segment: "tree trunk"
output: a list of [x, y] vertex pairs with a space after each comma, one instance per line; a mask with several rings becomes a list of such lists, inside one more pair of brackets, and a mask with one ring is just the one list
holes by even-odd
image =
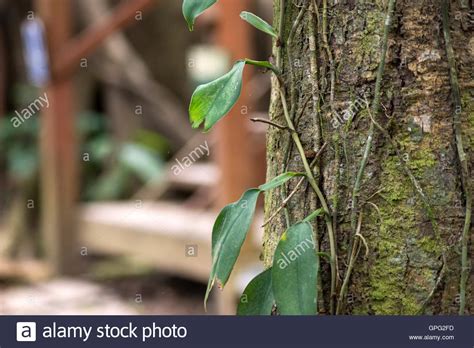
[[[451, 38], [461, 94], [461, 107], [457, 106], [448, 60], [446, 39], [443, 34], [442, 0], [397, 0], [389, 31], [386, 60], [381, 87], [381, 111], [372, 115], [366, 103], [373, 105], [377, 73], [382, 56], [383, 33], [388, 0], [282, 0], [274, 0], [275, 27], [284, 29], [280, 40], [274, 46], [275, 61], [281, 51], [281, 72], [290, 114], [309, 162], [325, 143], [326, 145], [314, 168], [314, 175], [328, 203], [336, 242], [338, 276], [335, 296], [331, 297], [329, 261], [322, 256], [320, 313], [337, 312], [343, 314], [455, 314], [460, 307], [461, 260], [462, 238], [474, 165], [474, 41], [471, 4], [466, 1], [450, 1], [449, 17]], [[286, 208], [266, 227], [264, 239], [264, 262], [269, 267], [279, 237], [289, 224], [297, 222], [319, 207], [320, 203], [309, 184], [304, 183], [290, 200]], [[288, 170], [304, 172], [301, 159], [289, 131], [273, 127], [268, 131], [267, 148], [268, 179]], [[296, 186], [297, 179], [281, 189], [268, 193], [265, 198], [266, 218], [271, 215]], [[279, 81], [274, 78], [270, 117], [275, 123], [286, 124], [279, 92]], [[330, 249], [326, 224], [321, 216], [313, 225], [321, 251], [328, 254]], [[460, 115], [461, 132], [468, 170], [463, 177], [456, 137], [455, 115]], [[363, 159], [372, 122], [373, 140], [358, 191], [353, 191]], [[472, 291], [473, 277], [471, 272], [467, 281], [466, 314], [474, 310]], [[356, 257], [346, 292], [341, 291], [353, 249]], [[471, 240], [473, 232], [471, 223], [466, 230]], [[355, 237], [357, 230], [363, 238]], [[472, 242], [468, 255], [472, 255]]]

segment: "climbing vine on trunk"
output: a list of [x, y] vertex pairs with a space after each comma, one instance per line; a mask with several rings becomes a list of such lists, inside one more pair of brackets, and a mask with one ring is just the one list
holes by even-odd
[[[259, 194], [280, 190], [281, 206], [267, 214], [266, 226], [282, 212], [286, 217], [286, 229], [279, 232], [279, 239], [270, 258], [271, 265], [251, 281], [244, 292], [245, 301], [241, 301], [237, 313], [242, 315], [283, 314], [317, 314], [326, 303], [330, 314], [343, 314], [350, 281], [361, 250], [365, 250], [366, 257], [371, 252], [363, 230], [364, 206], [368, 206], [381, 216], [379, 207], [368, 200], [361, 200], [361, 191], [376, 136], [381, 135], [393, 149], [403, 171], [420, 200], [431, 225], [436, 240], [440, 241], [442, 237], [431, 201], [409, 164], [405, 160], [399, 144], [379, 122], [386, 58], [389, 53], [389, 35], [392, 29], [396, 0], [387, 0], [379, 50], [379, 57], [370, 104], [368, 95], [352, 104], [366, 114], [369, 125], [361, 159], [350, 187], [351, 197], [349, 206], [351, 232], [348, 237], [347, 262], [342, 263], [338, 255], [337, 232], [341, 206], [337, 194], [329, 198], [325, 194], [321, 183], [319, 163], [328, 141], [324, 137], [324, 118], [320, 115], [323, 102], [331, 114], [336, 114], [335, 96], [338, 71], [341, 67], [330, 47], [331, 28], [328, 23], [328, 0], [304, 0], [299, 2], [298, 10], [290, 27], [286, 27], [285, 11], [288, 7], [287, 0], [277, 0], [279, 8], [278, 28], [249, 12], [241, 12], [241, 19], [274, 39], [274, 57], [268, 61], [258, 61], [242, 57], [227, 74], [196, 89], [191, 99], [189, 110], [190, 120], [194, 129], [203, 125], [204, 131], [208, 131], [232, 109], [241, 94], [243, 72], [247, 64], [256, 66], [274, 74], [274, 96], [281, 106], [284, 123], [269, 119], [252, 119], [265, 123], [287, 136], [290, 141], [285, 157], [286, 159], [294, 148], [304, 172], [284, 171], [259, 187], [247, 190], [238, 201], [223, 208], [216, 221], [212, 233], [212, 268], [205, 297], [205, 304], [214, 285], [224, 287], [232, 271], [251, 224]], [[472, 196], [469, 180], [469, 171], [463, 144], [459, 113], [455, 111], [453, 118], [457, 152], [460, 163], [466, 210], [461, 242], [461, 265], [459, 314], [465, 313], [467, 280], [469, 271], [468, 252], [468, 241], [471, 224]], [[309, 69], [308, 76], [311, 86], [311, 95], [302, 106], [298, 105], [296, 76], [294, 70], [294, 40], [304, 20], [309, 17]], [[442, 13], [444, 38], [448, 60], [453, 100], [457, 111], [462, 105], [454, 55], [450, 37], [448, 0], [443, 0]], [[312, 190], [317, 200], [318, 209], [294, 223], [290, 223], [287, 206], [291, 198], [304, 186]], [[298, 121], [311, 101], [315, 127], [314, 154], [310, 157], [298, 129]], [[218, 1], [183, 0], [183, 14], [191, 31], [198, 16]], [[442, 266], [432, 289], [424, 301], [420, 311], [424, 311], [445, 276], [448, 250], [444, 248], [438, 252]], [[344, 135], [332, 138], [337, 160], [341, 151], [347, 156]], [[342, 120], [346, 134], [355, 116], [352, 112]], [[329, 269], [329, 283], [325, 285], [321, 272], [322, 266]], [[327, 250], [318, 242], [321, 234], [326, 235], [328, 240]], [[297, 183], [291, 192], [287, 192], [287, 184], [297, 178]], [[320, 66], [319, 54], [325, 54], [326, 66]], [[336, 173], [335, 184], [340, 185], [342, 178]], [[326, 91], [329, 98], [321, 97]]]

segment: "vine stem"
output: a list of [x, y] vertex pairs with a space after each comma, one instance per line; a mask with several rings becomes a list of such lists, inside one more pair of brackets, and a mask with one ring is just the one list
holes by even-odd
[[[298, 182], [294, 189], [292, 191], [283, 201], [279, 208], [260, 226], [264, 227], [274, 219], [282, 209], [284, 209], [293, 196], [297, 193], [300, 187], [303, 183], [305, 181], [306, 177], [302, 177]], [[310, 165], [312, 167], [317, 160], [320, 155], [323, 151], [327, 144], [325, 143], [321, 148]], [[284, 129], [289, 129], [285, 127]]]
[[[359, 224], [357, 221], [357, 215], [358, 201], [360, 190], [362, 180], [368, 160], [372, 147], [375, 130], [375, 126], [374, 122], [370, 122], [368, 135], [362, 159], [356, 178], [352, 194], [351, 215], [351, 228], [354, 234], [350, 242], [349, 249], [352, 253], [349, 257], [349, 266], [339, 295], [336, 313], [339, 313], [342, 309], [342, 304], [344, 300], [350, 278], [351, 272], [358, 254], [354, 252], [359, 246], [358, 242], [360, 234], [359, 232], [361, 215], [359, 215]], [[372, 106], [372, 111], [373, 115], [377, 115], [379, 111], [381, 103], [381, 89], [385, 65], [386, 56], [388, 48], [388, 37], [396, 1], [394, 0], [389, 0], [384, 26], [382, 42], [381, 59], [378, 68], [373, 101]]]
[[417, 314], [420, 315], [424, 315], [427, 307], [430, 302], [434, 296], [436, 291], [438, 288], [441, 282], [444, 277], [446, 270], [447, 267], [446, 262], [443, 261], [443, 263], [439, 272], [438, 276], [434, 285], [432, 289], [425, 300], [424, 300], [422, 305], [420, 309]]
[[325, 220], [328, 231], [328, 235], [329, 239], [331, 260], [330, 262], [331, 274], [331, 288], [330, 309], [331, 313], [334, 313], [334, 300], [336, 296], [337, 276], [337, 260], [335, 236], [333, 230], [330, 211], [324, 196], [317, 184], [313, 173], [306, 157], [305, 152], [298, 134], [290, 117], [286, 100], [286, 96], [283, 86], [280, 81], [280, 98], [282, 103], [284, 114], [288, 127], [291, 131], [291, 135], [300, 156], [310, 185], [316, 194], [320, 202], [325, 214]]
[[385, 129], [377, 122], [372, 114], [367, 100], [365, 99], [366, 106], [368, 113], [370, 119], [376, 127], [386, 138], [395, 151], [395, 152], [406, 175], [407, 175], [426, 208], [428, 214], [430, 218], [434, 228], [437, 232], [436, 222], [434, 219], [434, 217], [431, 206], [428, 199], [424, 193], [421, 186], [415, 176], [404, 162], [402, 154], [396, 142], [392, 138], [386, 129]]
[[284, 11], [286, 4], [286, 0], [280, 0], [280, 14], [279, 21], [278, 38], [276, 42], [276, 48], [277, 46], [276, 55], [276, 66], [281, 69], [282, 65], [281, 45], [283, 44], [282, 36], [284, 31]]
[[280, 206], [260, 227], [264, 227], [274, 219], [280, 212], [282, 210], [286, 207], [288, 203], [291, 199], [298, 191], [300, 187], [303, 183], [305, 181], [305, 177], [302, 177], [298, 182], [297, 184], [291, 193], [285, 198]]
[[[286, 0], [280, 0], [280, 7], [278, 29], [278, 38], [275, 43], [276, 50], [275, 54], [276, 58], [276, 67], [281, 70], [282, 67], [282, 46], [285, 44], [282, 38], [284, 31], [284, 16], [286, 4]], [[288, 145], [285, 150], [283, 169], [282, 173], [286, 171], [288, 159], [290, 155], [292, 145], [291, 140], [288, 140]], [[287, 190], [286, 185], [282, 185], [280, 191], [280, 196], [282, 201], [286, 200]], [[284, 211], [287, 229], [291, 223], [288, 209], [285, 206]], [[276, 76], [276, 80], [280, 78], [279, 76]], [[279, 96], [276, 97], [279, 98]]]
[[[416, 178], [409, 168], [404, 162], [403, 157], [399, 148], [396, 142], [392, 138], [386, 129], [383, 128], [380, 124], [376, 122], [370, 110], [367, 100], [365, 98], [365, 101], [368, 112], [370, 118], [373, 123], [387, 139], [395, 151], [400, 161], [403, 170], [410, 180], [415, 190], [419, 196], [424, 206], [428, 216], [430, 220], [437, 239], [439, 243], [442, 243], [442, 239], [433, 211], [432, 207], [428, 199], [424, 193], [421, 186]], [[447, 263], [445, 249], [444, 247], [441, 255], [443, 267]], [[440, 275], [441, 279], [438, 279], [432, 292], [435, 291], [439, 283], [444, 275], [444, 271]], [[423, 305], [423, 309], [427, 305], [432, 295], [430, 294], [425, 302], [426, 305]]]
[[[403, 157], [399, 148], [396, 142], [392, 138], [386, 129], [383, 128], [380, 124], [376, 122], [370, 110], [367, 99], [365, 101], [368, 112], [370, 118], [373, 123], [387, 139], [395, 151], [403, 170], [410, 180], [415, 190], [420, 197], [430, 220], [438, 242], [442, 243], [442, 238], [430, 203], [428, 199], [424, 193], [421, 186], [416, 178], [409, 168], [404, 162]], [[442, 256], [442, 262], [444, 266], [447, 263], [445, 251], [443, 249]], [[427, 304], [432, 296], [430, 294], [425, 302]], [[440, 281], [440, 278], [436, 283], [434, 290], [432, 292], [436, 289]], [[444, 272], [440, 273], [441, 278], [444, 276]]]
[[[377, 115], [379, 111], [381, 102], [381, 89], [388, 45], [388, 36], [390, 28], [396, 0], [389, 0], [387, 12], [384, 26], [381, 58], [377, 73], [376, 80], [373, 103], [372, 104], [372, 109], [373, 115]], [[357, 218], [358, 197], [360, 192], [361, 183], [372, 147], [375, 129], [375, 125], [372, 121], [369, 126], [369, 131], [363, 156], [356, 178], [352, 194], [351, 215], [351, 227], [354, 232], [356, 230]]]
[[[325, 220], [328, 231], [328, 235], [330, 248], [331, 261], [330, 259], [331, 279], [330, 311], [333, 315], [334, 311], [334, 303], [336, 298], [337, 274], [337, 258], [335, 236], [333, 231], [330, 211], [325, 198], [316, 182], [313, 172], [307, 160], [304, 149], [289, 112], [286, 94], [282, 79], [278, 75], [276, 76], [278, 85], [280, 99], [282, 104], [284, 116], [288, 127], [290, 129], [293, 142], [296, 146], [306, 173], [308, 181], [310, 185], [316, 194], [320, 202], [325, 215]], [[282, 57], [281, 46], [283, 42], [282, 38], [284, 29], [284, 17], [286, 2], [285, 0], [280, 0], [279, 34], [279, 39], [277, 40], [276, 61], [276, 66], [279, 71], [282, 72]]]
[[464, 192], [466, 208], [464, 224], [461, 240], [461, 268], [460, 291], [460, 300], [459, 315], [463, 315], [465, 311], [466, 299], [466, 288], [469, 272], [468, 249], [468, 240], [471, 223], [472, 205], [472, 194], [468, 180], [469, 176], [468, 166], [463, 144], [461, 122], [461, 114], [462, 108], [461, 97], [456, 66], [456, 62], [450, 34], [449, 7], [449, 0], [443, 0], [442, 5], [442, 14], [443, 30], [450, 75], [451, 90], [454, 101], [455, 110], [453, 116], [453, 123], [457, 152], [461, 168], [461, 180]]
[[251, 118], [250, 120], [253, 122], [259, 122], [267, 124], [282, 130], [288, 130], [288, 127], [284, 126], [281, 125], [277, 123], [267, 119], [263, 118]]
[[286, 46], [289, 73], [290, 85], [290, 111], [291, 119], [294, 120], [296, 112], [296, 96], [295, 79], [293, 65], [294, 64], [293, 60], [293, 56], [291, 50], [291, 46], [295, 35], [299, 27], [304, 16], [306, 6], [302, 5], [300, 10], [293, 24], [287, 39]]
[[340, 314], [343, 309], [344, 300], [346, 296], [348, 288], [349, 281], [356, 261], [359, 254], [360, 246], [358, 240], [362, 238], [360, 233], [362, 222], [362, 213], [360, 213], [359, 216], [356, 233], [355, 235], [356, 239], [353, 244], [352, 247], [350, 259], [342, 285], [340, 290], [340, 294], [337, 303], [336, 314]]
[[319, 20], [318, 8], [317, 7], [316, 0], [311, 0], [310, 7], [310, 18], [308, 26], [309, 30], [310, 71], [312, 89], [313, 115], [313, 123], [315, 126], [314, 148], [315, 150], [320, 146], [323, 141], [322, 124], [320, 110], [320, 94], [319, 78], [318, 51], [317, 43], [318, 37], [317, 24]]
[[329, 63], [330, 77], [330, 107], [332, 112], [334, 112], [335, 83], [336, 78], [335, 75], [335, 71], [333, 55], [329, 46], [327, 28], [328, 30], [327, 17], [328, 7], [327, 0], [323, 0], [323, 4], [322, 27], [322, 39], [323, 45], [327, 55]]

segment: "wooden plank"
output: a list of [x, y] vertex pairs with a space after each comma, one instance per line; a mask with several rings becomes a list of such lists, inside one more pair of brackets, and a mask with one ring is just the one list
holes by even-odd
[[[208, 212], [182, 209], [179, 205], [156, 203], [145, 203], [138, 205], [127, 203], [98, 203], [86, 205], [82, 210], [80, 227], [83, 244], [92, 250], [108, 253], [131, 256], [146, 262], [156, 265], [160, 270], [199, 281], [206, 282], [209, 275], [211, 256], [210, 241], [212, 228], [215, 216]], [[197, 255], [193, 256], [191, 251], [195, 251]]]
[[[126, 202], [124, 203], [96, 203], [84, 205], [81, 211], [80, 226], [81, 244], [87, 247], [88, 252], [92, 251], [125, 256], [154, 266], [160, 271], [205, 283], [207, 283], [211, 267], [211, 233], [215, 218], [215, 213], [207, 211], [189, 210], [176, 203], [153, 202], [136, 204]], [[214, 297], [216, 301], [219, 314], [235, 314], [237, 301], [248, 280], [257, 274], [256, 268], [261, 267], [259, 260], [261, 235], [253, 233], [250, 237], [250, 246], [243, 249], [224, 291], [214, 290]], [[263, 215], [258, 213], [253, 230], [263, 222]], [[192, 257], [188, 252], [192, 247], [196, 254]]]
[[45, 263], [34, 260], [12, 260], [0, 258], [0, 279], [3, 281], [8, 281], [13, 282], [22, 281], [35, 282], [42, 281], [48, 278], [50, 274], [48, 267]]
[[[154, 265], [161, 270], [206, 283], [208, 279], [211, 263], [211, 235], [216, 213], [210, 211], [183, 209], [179, 203], [159, 202], [145, 202], [137, 204], [126, 202], [109, 203], [95, 203], [84, 205], [81, 210], [80, 229], [82, 244], [94, 251], [131, 256]], [[239, 257], [241, 265], [258, 260], [260, 236], [252, 235], [251, 240], [254, 247], [246, 251]], [[197, 247], [195, 257], [188, 253], [190, 247]], [[260, 217], [256, 223], [261, 223]]]
[[172, 171], [167, 174], [169, 183], [170, 185], [178, 188], [187, 189], [207, 188], [211, 188], [215, 186], [218, 182], [220, 178], [219, 168], [215, 164], [211, 162], [205, 163], [195, 163], [191, 166], [183, 170], [179, 175], [175, 175]]
[[133, 302], [120, 298], [119, 294], [113, 292], [106, 286], [89, 280], [73, 278], [60, 278], [45, 282], [29, 285], [22, 285], [10, 286], [5, 289], [0, 289], [0, 315], [115, 315], [137, 315], [139, 312]]
[[[43, 110], [41, 117], [40, 144], [41, 172], [41, 228], [44, 239], [45, 254], [54, 274], [67, 274], [77, 272], [79, 250], [76, 246], [76, 225], [75, 206], [79, 184], [77, 167], [78, 161], [77, 142], [76, 138], [73, 105], [73, 86], [71, 80], [64, 80], [47, 85], [45, 89], [49, 102], [49, 107]], [[38, 12], [45, 25], [52, 63], [69, 38], [71, 31], [71, 4], [69, 0], [37, 0], [36, 4]]]
[[133, 197], [133, 199], [142, 200], [158, 200], [166, 191], [170, 185], [169, 179], [173, 169], [177, 164], [176, 160], [182, 160], [182, 158], [189, 155], [195, 148], [204, 143], [209, 142], [209, 146], [213, 149], [214, 143], [204, 135], [200, 133], [196, 133], [174, 156], [174, 160], [169, 161], [164, 169], [167, 174], [164, 178], [160, 176], [147, 182]]

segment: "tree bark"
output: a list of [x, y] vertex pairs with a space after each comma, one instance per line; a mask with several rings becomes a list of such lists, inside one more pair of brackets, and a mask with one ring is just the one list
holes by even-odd
[[[460, 307], [461, 244], [473, 174], [474, 160], [474, 41], [471, 4], [466, 1], [450, 1], [449, 17], [451, 38], [460, 90], [461, 108], [455, 102], [442, 20], [442, 1], [420, 0], [398, 0], [390, 26], [385, 67], [382, 80], [380, 112], [373, 114], [367, 105], [372, 103], [382, 50], [383, 34], [388, 2], [384, 0], [314, 0], [291, 1], [274, 0], [275, 27], [283, 30], [279, 41], [274, 46], [275, 60], [281, 51], [281, 72], [290, 113], [309, 162], [325, 143], [326, 146], [314, 168], [314, 174], [329, 206], [336, 242], [338, 276], [335, 296], [331, 298], [329, 261], [322, 257], [320, 313], [336, 312], [339, 299], [339, 314], [456, 314]], [[266, 228], [264, 238], [264, 263], [269, 267], [280, 236], [288, 226], [302, 219], [322, 204], [306, 182], [292, 198], [286, 208]], [[288, 170], [304, 172], [301, 159], [289, 131], [271, 127], [267, 140], [268, 179]], [[267, 193], [265, 200], [266, 219], [273, 214], [297, 184], [297, 179], [281, 189]], [[270, 117], [275, 123], [285, 124], [278, 79], [274, 78]], [[330, 252], [328, 233], [323, 217], [313, 225], [321, 251]], [[455, 115], [459, 115], [461, 135], [468, 169], [464, 184], [456, 138]], [[358, 191], [353, 192], [372, 122], [374, 129], [374, 136]], [[472, 291], [473, 273], [468, 276], [465, 314], [474, 311]], [[354, 267], [348, 279], [347, 292], [341, 292], [353, 248], [355, 252]], [[471, 223], [468, 227], [471, 257], [473, 231]], [[361, 238], [355, 237], [359, 220]]]

